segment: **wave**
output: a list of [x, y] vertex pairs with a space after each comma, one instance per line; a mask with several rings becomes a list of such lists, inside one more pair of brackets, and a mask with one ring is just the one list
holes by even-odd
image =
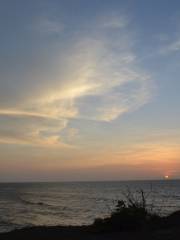
[[12, 225], [12, 222], [7, 220], [1, 220], [0, 218], [0, 226], [8, 226]]
[[36, 202], [28, 200], [21, 198], [20, 197], [21, 202], [22, 202], [27, 205], [36, 205], [41, 206], [52, 207], [52, 205], [42, 202]]

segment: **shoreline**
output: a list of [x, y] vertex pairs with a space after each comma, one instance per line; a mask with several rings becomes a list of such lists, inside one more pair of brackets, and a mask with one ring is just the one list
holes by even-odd
[[139, 228], [132, 228], [132, 226], [128, 229], [123, 229], [119, 226], [118, 228], [114, 229], [108, 229], [105, 223], [99, 228], [98, 223], [97, 225], [96, 220], [92, 225], [72, 226], [36, 226], [13, 230], [9, 232], [0, 233], [0, 240], [46, 240], [120, 240], [118, 239], [127, 240], [157, 240], [179, 240], [180, 232], [180, 211], [177, 211], [165, 217], [160, 217], [154, 220], [153, 224], [149, 223], [145, 224]]

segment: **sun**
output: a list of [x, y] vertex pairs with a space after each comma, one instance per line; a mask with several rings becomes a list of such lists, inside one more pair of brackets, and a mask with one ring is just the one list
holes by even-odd
[[170, 176], [166, 175], [165, 174], [164, 179], [169, 179], [169, 177]]

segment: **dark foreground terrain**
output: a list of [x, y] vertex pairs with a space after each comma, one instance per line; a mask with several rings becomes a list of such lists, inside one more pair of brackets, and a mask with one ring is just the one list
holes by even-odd
[[121, 240], [166, 240], [180, 240], [180, 211], [177, 211], [166, 217], [161, 217], [155, 214], [151, 213], [147, 210], [145, 201], [142, 194], [142, 200], [140, 203], [131, 201], [126, 205], [123, 201], [119, 201], [116, 210], [109, 217], [102, 219], [96, 219], [92, 225], [88, 226], [72, 226], [38, 227], [34, 227], [15, 230], [11, 232], [7, 233], [0, 233], [0, 240], [58, 240]]
[[158, 227], [155, 229], [130, 231], [101, 232], [97, 232], [92, 229], [88, 227], [36, 227], [23, 229], [19, 230], [15, 230], [9, 233], [0, 234], [0, 239], [3, 240], [41, 240], [116, 240], [120, 239], [125, 240], [148, 240], [152, 239], [163, 240], [180, 240], [180, 214], [178, 223], [173, 226], [163, 227]]

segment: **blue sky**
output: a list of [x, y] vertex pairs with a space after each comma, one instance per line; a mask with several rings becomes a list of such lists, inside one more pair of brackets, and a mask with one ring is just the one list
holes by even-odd
[[0, 145], [1, 181], [56, 180], [86, 180], [85, 174], [88, 180], [110, 180], [127, 179], [162, 178], [165, 174], [177, 179], [180, 175], [180, 153], [179, 149], [180, 139], [180, 110], [179, 106], [180, 74], [179, 66], [180, 54], [180, 2], [175, 0], [129, 1], [101, 1], [77, 1], [42, 1], [0, 1], [0, 29], [1, 33], [0, 46]]

